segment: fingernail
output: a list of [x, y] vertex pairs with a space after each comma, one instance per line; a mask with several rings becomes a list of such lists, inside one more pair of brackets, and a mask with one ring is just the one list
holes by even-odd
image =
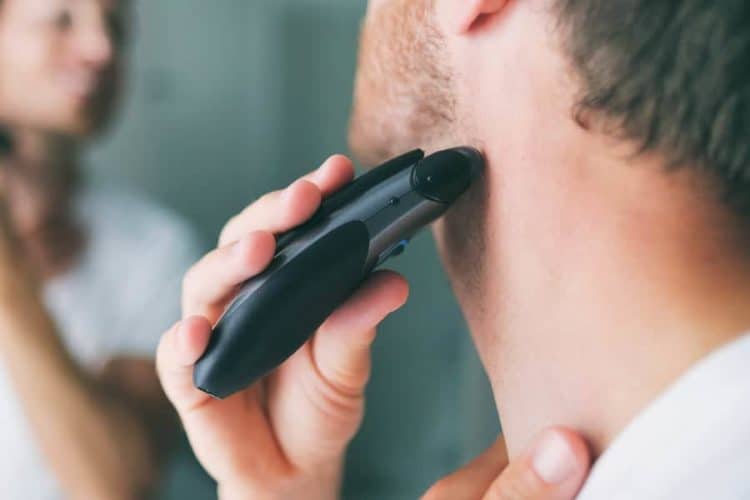
[[558, 432], [550, 431], [545, 433], [536, 447], [533, 454], [532, 463], [533, 468], [543, 481], [550, 485], [556, 485], [564, 482], [575, 474], [577, 470], [576, 457], [566, 440]]

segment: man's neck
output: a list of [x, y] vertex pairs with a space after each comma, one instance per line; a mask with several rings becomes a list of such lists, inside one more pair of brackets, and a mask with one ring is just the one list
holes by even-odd
[[750, 259], [745, 245], [738, 236], [738, 220], [707, 196], [691, 195], [678, 175], [655, 181], [652, 166], [619, 165], [627, 173], [609, 188], [597, 179], [579, 179], [575, 198], [550, 182], [550, 192], [518, 193], [517, 201], [526, 194], [536, 205], [525, 210], [505, 211], [519, 216], [502, 222], [503, 256], [490, 265], [503, 274], [490, 292], [502, 306], [488, 324], [497, 334], [492, 354], [486, 359], [511, 454], [516, 454], [526, 447], [536, 432], [550, 425], [566, 425], [585, 434], [598, 457], [623, 429], [642, 410], [699, 359], [750, 329]]

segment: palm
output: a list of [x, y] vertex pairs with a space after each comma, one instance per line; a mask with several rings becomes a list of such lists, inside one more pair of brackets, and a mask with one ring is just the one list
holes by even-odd
[[194, 387], [193, 380], [194, 366], [207, 347], [213, 326], [241, 285], [264, 270], [276, 253], [276, 235], [303, 224], [316, 212], [322, 200], [350, 182], [353, 176], [353, 167], [347, 158], [334, 156], [315, 172], [284, 190], [266, 195], [231, 220], [222, 232], [218, 248], [204, 257], [186, 276], [183, 289], [183, 320], [163, 336], [157, 356], [157, 364], [166, 394], [178, 410], [197, 456], [212, 476], [221, 484], [241, 484], [257, 498], [268, 492], [296, 486], [294, 497], [304, 494], [307, 499], [314, 490], [323, 498], [334, 496], [345, 448], [361, 422], [363, 411], [363, 394], [370, 370], [370, 349], [376, 325], [406, 302], [408, 286], [403, 278], [391, 272], [379, 272], [369, 278], [357, 292], [330, 317], [309, 342], [262, 382], [223, 401], [214, 400]]
[[[247, 471], [257, 471], [258, 477], [254, 480], [267, 482], [270, 475], [276, 475], [280, 479], [295, 467], [327, 462], [338, 456], [355, 433], [361, 421], [363, 410], [362, 397], [356, 396], [350, 399], [330, 394], [339, 401], [326, 400], [327, 396], [321, 397], [319, 384], [325, 384], [315, 366], [311, 341], [264, 381], [224, 400], [217, 400], [200, 393], [192, 409], [183, 413], [183, 422], [198, 458], [214, 478], [236, 477], [240, 470], [247, 479]], [[224, 443], [230, 445], [218, 447], [215, 443]]]
[[270, 425], [258, 398], [259, 389], [255, 387], [236, 394], [225, 400], [215, 400], [208, 398], [204, 403], [192, 410], [183, 414], [182, 420], [198, 459], [212, 476], [217, 479], [236, 477], [238, 470], [247, 471], [263, 471], [281, 476], [285, 468], [285, 460], [274, 440]]

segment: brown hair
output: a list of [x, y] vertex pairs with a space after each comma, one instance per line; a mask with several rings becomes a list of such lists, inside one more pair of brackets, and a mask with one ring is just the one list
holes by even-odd
[[636, 142], [641, 152], [656, 151], [666, 156], [671, 166], [694, 166], [712, 172], [721, 182], [728, 201], [743, 214], [750, 214], [750, 1], [740, 0], [556, 0], [567, 52], [583, 85], [578, 112], [598, 115], [625, 138]]

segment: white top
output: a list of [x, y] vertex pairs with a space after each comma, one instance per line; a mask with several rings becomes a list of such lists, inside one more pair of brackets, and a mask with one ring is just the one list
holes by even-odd
[[750, 500], [750, 334], [713, 353], [690, 370], [630, 424], [598, 461], [578, 500], [642, 500], [659, 499], [692, 500]]
[[[122, 355], [153, 357], [160, 335], [180, 317], [179, 302], [182, 275], [197, 258], [199, 248], [187, 225], [167, 211], [137, 195], [119, 189], [98, 187], [85, 189], [79, 196], [77, 208], [87, 232], [87, 246], [76, 268], [46, 285], [44, 299], [72, 356], [85, 367], [96, 370], [110, 359]], [[37, 447], [18, 400], [0, 359], [0, 497], [7, 500], [56, 499], [62, 496]], [[54, 408], [50, 408], [50, 418], [54, 418]]]

